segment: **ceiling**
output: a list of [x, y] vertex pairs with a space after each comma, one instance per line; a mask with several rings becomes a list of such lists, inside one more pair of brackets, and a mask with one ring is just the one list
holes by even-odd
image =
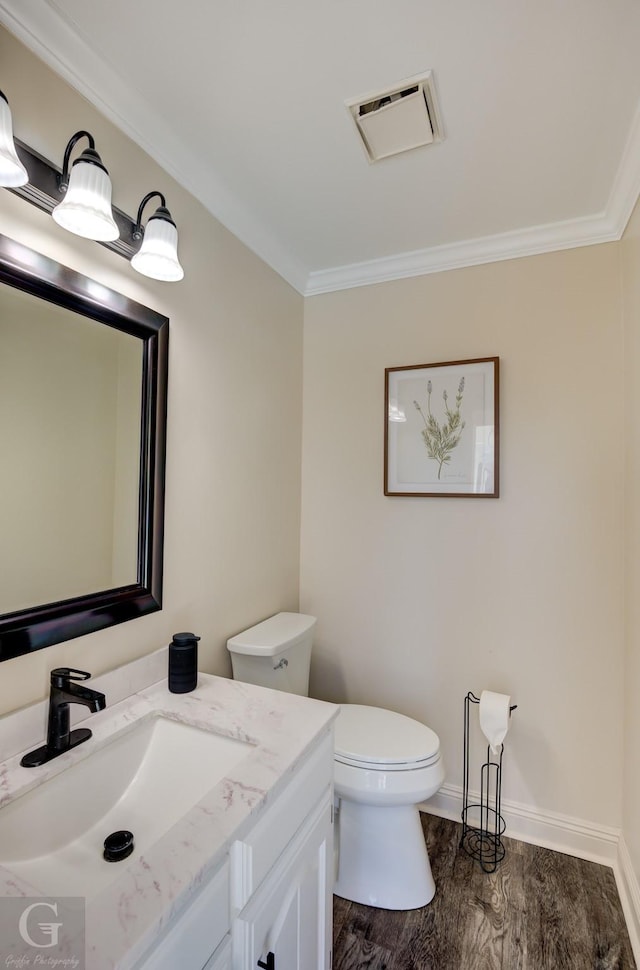
[[[134, 139], [232, 231], [302, 293], [309, 293], [619, 238], [640, 189], [640, 0], [373, 0], [134, 0], [0, 0], [0, 20]], [[379, 91], [432, 69], [444, 130], [443, 142], [369, 164], [345, 101]]]

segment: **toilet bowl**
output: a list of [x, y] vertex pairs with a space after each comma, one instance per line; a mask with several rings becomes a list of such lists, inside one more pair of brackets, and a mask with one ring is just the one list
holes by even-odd
[[[445, 778], [438, 737], [428, 726], [390, 710], [362, 705], [344, 704], [336, 720], [334, 768], [337, 858], [335, 894], [349, 900], [391, 910], [407, 910], [424, 906], [432, 900], [435, 888], [417, 806], [440, 788]], [[315, 618], [304, 614], [279, 613], [227, 641], [235, 679], [301, 694], [308, 694], [309, 667]]]

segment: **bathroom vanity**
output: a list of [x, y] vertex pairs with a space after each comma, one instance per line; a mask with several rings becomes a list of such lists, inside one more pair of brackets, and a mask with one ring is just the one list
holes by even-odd
[[[39, 768], [20, 767], [20, 753], [32, 744], [23, 727], [30, 717], [23, 711], [0, 720], [0, 889], [1, 896], [86, 897], [86, 967], [90, 970], [247, 970], [328, 970], [330, 965], [333, 868], [333, 721], [339, 709], [329, 704], [200, 673], [196, 691], [185, 695], [170, 694], [164, 679], [111, 703], [107, 676], [90, 681], [106, 693], [108, 708], [79, 722], [93, 731], [92, 739]], [[129, 857], [113, 864], [102, 859], [102, 842], [113, 830], [125, 828], [134, 833], [135, 849]], [[165, 661], [155, 654], [156, 673]]]

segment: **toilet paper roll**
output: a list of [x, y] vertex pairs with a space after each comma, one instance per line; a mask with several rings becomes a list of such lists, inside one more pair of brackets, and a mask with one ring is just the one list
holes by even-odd
[[479, 715], [480, 727], [490, 746], [492, 754], [497, 755], [509, 728], [511, 698], [507, 695], [486, 690], [481, 692], [479, 707]]

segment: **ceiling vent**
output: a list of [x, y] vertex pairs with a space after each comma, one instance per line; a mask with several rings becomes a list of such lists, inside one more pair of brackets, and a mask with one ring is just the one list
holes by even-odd
[[443, 138], [441, 121], [436, 101], [432, 71], [406, 80], [383, 92], [346, 102], [363, 142], [368, 158], [372, 162], [439, 141]]

